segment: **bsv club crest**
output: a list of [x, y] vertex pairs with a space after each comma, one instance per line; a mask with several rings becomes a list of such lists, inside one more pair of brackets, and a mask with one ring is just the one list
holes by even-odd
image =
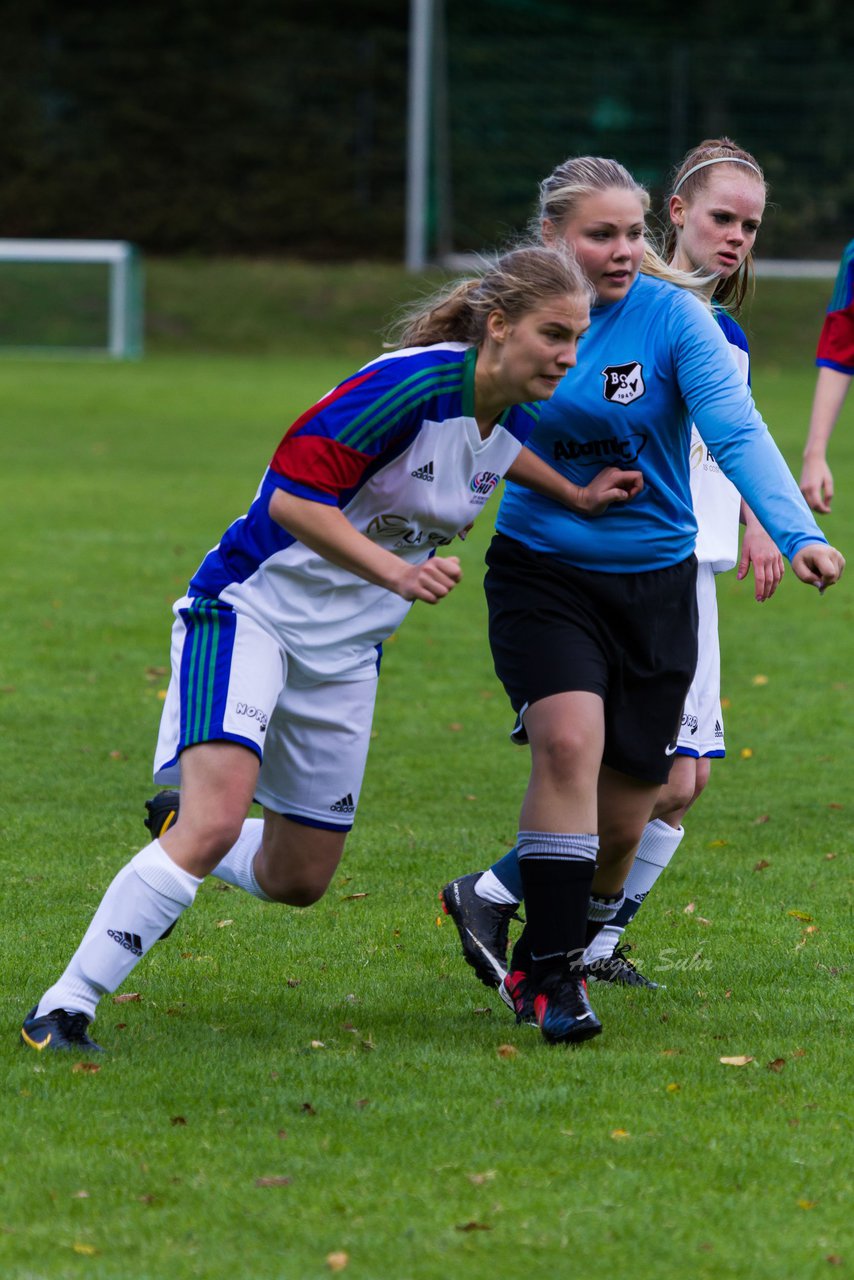
[[629, 362], [624, 364], [606, 367], [602, 372], [604, 380], [604, 395], [606, 400], [622, 404], [628, 404], [642, 397], [645, 393], [642, 366], [639, 362]]

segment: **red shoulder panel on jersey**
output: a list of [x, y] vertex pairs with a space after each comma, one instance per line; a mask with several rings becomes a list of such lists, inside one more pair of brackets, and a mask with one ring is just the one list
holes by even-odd
[[845, 309], [827, 313], [821, 333], [817, 351], [817, 360], [831, 363], [835, 367], [854, 368], [854, 302]]
[[367, 468], [375, 459], [335, 440], [316, 435], [294, 435], [289, 433], [281, 443], [272, 460], [271, 470], [310, 489], [336, 497], [357, 485]]

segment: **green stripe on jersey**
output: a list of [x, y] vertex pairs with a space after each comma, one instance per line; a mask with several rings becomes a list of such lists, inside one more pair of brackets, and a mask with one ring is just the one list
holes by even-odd
[[[354, 419], [346, 433], [338, 437], [339, 442], [361, 450], [373, 440], [394, 425], [418, 403], [437, 393], [452, 391], [462, 383], [462, 366], [441, 365], [423, 369], [398, 384]], [[391, 413], [395, 415], [391, 418], [387, 417]]]

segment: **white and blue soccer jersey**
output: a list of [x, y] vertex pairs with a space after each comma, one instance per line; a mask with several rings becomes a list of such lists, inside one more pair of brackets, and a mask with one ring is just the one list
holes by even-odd
[[690, 430], [694, 421], [707, 447], [788, 559], [806, 544], [826, 542], [754, 404], [722, 331], [709, 311], [691, 293], [660, 280], [640, 275], [623, 300], [593, 309], [576, 368], [570, 369], [543, 411], [528, 446], [575, 483], [583, 485], [607, 463], [642, 470], [645, 489], [627, 505], [613, 505], [594, 520], [580, 516], [541, 495], [508, 482], [497, 517], [498, 531], [576, 566], [607, 572], [645, 572], [679, 563], [694, 552], [697, 530], [690, 489]]
[[[721, 573], [732, 569], [738, 561], [739, 553], [740, 494], [722, 471], [693, 424], [690, 446], [690, 478], [692, 503], [698, 527], [695, 553], [699, 563], [710, 564], [714, 573]], [[746, 384], [750, 387], [750, 360], [747, 339], [740, 325], [724, 310], [716, 307], [714, 315], [729, 344], [730, 351]]]
[[189, 595], [219, 599], [255, 621], [277, 639], [286, 650], [291, 677], [307, 682], [375, 677], [378, 646], [397, 628], [411, 605], [401, 597], [321, 558], [270, 518], [269, 502], [277, 487], [299, 497], [339, 507], [358, 531], [408, 562], [419, 563], [450, 542], [474, 519], [516, 458], [537, 422], [540, 405], [516, 405], [507, 410], [484, 441], [474, 416], [475, 348], [451, 343], [394, 351], [372, 362], [327, 394], [292, 425], [278, 448], [247, 513], [232, 524], [192, 578]]

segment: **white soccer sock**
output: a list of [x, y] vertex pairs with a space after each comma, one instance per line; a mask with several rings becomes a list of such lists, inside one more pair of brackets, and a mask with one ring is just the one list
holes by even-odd
[[638, 910], [659, 877], [669, 864], [685, 834], [683, 827], [674, 828], [660, 819], [653, 819], [645, 827], [630, 871], [625, 884], [626, 903], [636, 903], [633, 914]]
[[625, 884], [625, 901], [616, 918], [604, 926], [586, 949], [584, 959], [587, 964], [611, 955], [618, 944], [626, 926], [637, 913], [657, 880], [669, 864], [685, 834], [683, 827], [674, 828], [660, 819], [653, 819], [645, 827], [630, 871]]
[[254, 874], [253, 865], [255, 857], [260, 849], [263, 831], [263, 819], [251, 818], [244, 821], [238, 840], [215, 868], [211, 874], [229, 884], [242, 889], [265, 901], [271, 901], [258, 884]]
[[138, 853], [116, 876], [108, 888], [79, 946], [63, 975], [42, 997], [36, 1013], [40, 1016], [59, 1008], [84, 1013], [91, 1021], [101, 995], [116, 990], [141, 958], [192, 903], [201, 881], [177, 866], [156, 839]]
[[603, 925], [583, 954], [584, 963], [588, 965], [594, 962], [611, 956], [624, 931], [624, 926], [618, 926], [611, 923]]
[[475, 884], [474, 889], [477, 896], [488, 902], [504, 905], [518, 905], [518, 900], [499, 879], [492, 870], [484, 871]]

